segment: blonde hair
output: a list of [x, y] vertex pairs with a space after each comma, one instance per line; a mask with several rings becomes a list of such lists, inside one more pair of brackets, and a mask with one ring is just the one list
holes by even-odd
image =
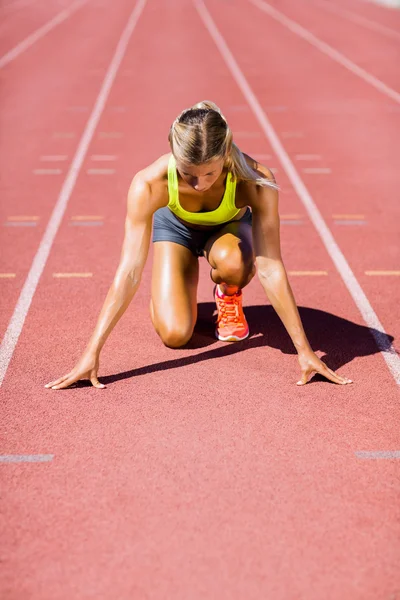
[[216, 158], [225, 158], [225, 166], [233, 175], [235, 179], [252, 182], [257, 185], [279, 189], [275, 181], [259, 175], [248, 164], [242, 152], [233, 141], [233, 135], [226, 120], [218, 106], [210, 101], [202, 101], [185, 110], [176, 118], [171, 127], [168, 138], [173, 155], [184, 162], [195, 165], [202, 164]]

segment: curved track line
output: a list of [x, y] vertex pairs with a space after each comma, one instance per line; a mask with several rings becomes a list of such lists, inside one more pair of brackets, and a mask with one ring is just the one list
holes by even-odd
[[105, 77], [94, 107], [86, 126], [55, 206], [28, 274], [6, 332], [0, 347], [0, 386], [3, 381], [20, 335], [35, 292], [40, 278], [45, 266], [53, 243], [84, 160], [93, 136], [104, 108], [111, 88], [124, 55], [131, 36], [145, 5], [147, 0], [139, 0], [134, 9], [123, 32]]
[[284, 169], [299, 197], [306, 209], [313, 224], [363, 318], [369, 328], [386, 363], [397, 384], [400, 385], [400, 358], [392, 345], [388, 350], [388, 337], [384, 329], [360, 285], [322, 216], [270, 122], [221, 34], [217, 28], [205, 5], [203, 0], [193, 0], [197, 10], [205, 26], [213, 39], [238, 86], [242, 92]]
[[346, 9], [339, 7], [328, 0], [314, 0], [315, 5], [323, 7], [324, 9], [355, 23], [382, 34], [400, 40], [400, 33], [392, 29], [371, 20], [365, 17], [356, 14]]
[[372, 75], [354, 63], [344, 55], [328, 44], [324, 42], [299, 24], [286, 16], [262, 0], [248, 0], [258, 8], [266, 13], [286, 27], [294, 33], [308, 42], [335, 61], [343, 66], [351, 72], [359, 77], [396, 102], [400, 104], [400, 94]]
[[43, 37], [55, 27], [60, 24], [72, 15], [72, 13], [81, 7], [88, 0], [78, 0], [69, 7], [69, 8], [62, 11], [47, 23], [35, 31], [16, 46], [0, 58], [0, 67], [1, 69], [19, 56], [37, 41]]

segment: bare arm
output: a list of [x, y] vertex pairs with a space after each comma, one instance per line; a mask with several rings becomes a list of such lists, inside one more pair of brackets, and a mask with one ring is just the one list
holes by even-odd
[[[258, 187], [256, 196], [252, 202], [253, 220], [253, 242], [259, 279], [271, 303], [289, 334], [298, 353], [302, 373], [302, 377], [298, 384], [305, 384], [312, 372], [317, 371], [333, 382], [342, 384], [350, 383], [350, 380], [340, 376], [326, 366], [313, 352], [306, 336], [281, 255], [280, 234], [280, 223], [278, 207], [278, 192], [272, 188], [264, 187]], [[263, 167], [262, 175], [273, 178], [272, 174]], [[259, 170], [261, 165], [257, 165]]]
[[120, 261], [113, 281], [105, 300], [92, 335], [82, 356], [73, 370], [66, 375], [44, 386], [56, 389], [64, 388], [83, 378], [89, 378], [95, 387], [104, 387], [97, 378], [100, 351], [114, 327], [126, 310], [138, 289], [148, 254], [151, 233], [153, 210], [151, 202], [151, 190], [149, 185], [138, 173], [133, 180], [128, 194], [127, 213], [125, 224], [125, 233]]
[[119, 266], [100, 313], [95, 329], [87, 346], [87, 350], [96, 354], [100, 352], [107, 338], [128, 307], [139, 287], [143, 270], [147, 259], [149, 249], [153, 214], [150, 201], [150, 186], [139, 177], [132, 182], [128, 195], [128, 201], [127, 214], [125, 222], [125, 233]]

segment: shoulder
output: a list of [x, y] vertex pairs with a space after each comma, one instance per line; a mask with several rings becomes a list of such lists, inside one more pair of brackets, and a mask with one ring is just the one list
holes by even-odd
[[[242, 152], [243, 155], [248, 165], [254, 171], [261, 177], [269, 179], [275, 183], [276, 181], [274, 175], [270, 169], [266, 166], [257, 161], [246, 153]], [[256, 187], [262, 187], [261, 185]]]
[[136, 173], [131, 182], [128, 193], [128, 209], [139, 209], [144, 208], [153, 212], [159, 208], [168, 204], [168, 162], [172, 153], [168, 153], [161, 156], [156, 160]]

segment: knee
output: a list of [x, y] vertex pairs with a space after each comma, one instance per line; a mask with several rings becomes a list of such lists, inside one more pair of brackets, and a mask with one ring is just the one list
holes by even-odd
[[193, 329], [182, 326], [177, 326], [169, 327], [164, 325], [163, 327], [158, 327], [157, 331], [164, 345], [170, 348], [176, 349], [184, 346], [188, 343], [191, 338], [193, 333]]
[[252, 251], [242, 250], [239, 248], [229, 250], [221, 250], [216, 258], [216, 269], [221, 280], [221, 281], [235, 285], [242, 286], [248, 283], [255, 274], [254, 256]]

